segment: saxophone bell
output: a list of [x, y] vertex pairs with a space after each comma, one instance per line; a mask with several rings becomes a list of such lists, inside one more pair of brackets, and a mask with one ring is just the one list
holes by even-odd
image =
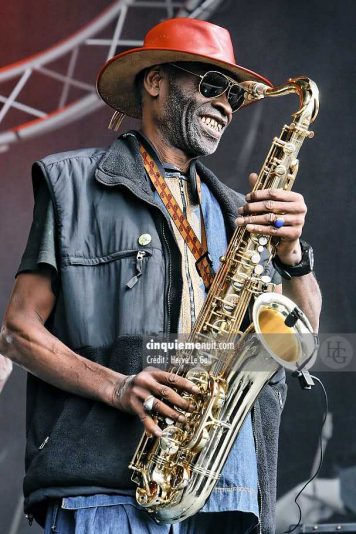
[[277, 293], [263, 293], [257, 297], [254, 303], [252, 314], [254, 331], [258, 335], [263, 350], [281, 366], [293, 372], [302, 369], [309, 369], [314, 365], [317, 354], [317, 350], [318, 346], [316, 337], [309, 321], [301, 309], [297, 307], [295, 303], [284, 295]]

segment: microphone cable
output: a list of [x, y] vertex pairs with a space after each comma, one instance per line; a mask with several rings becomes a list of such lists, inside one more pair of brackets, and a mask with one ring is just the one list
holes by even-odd
[[296, 530], [301, 524], [302, 516], [302, 511], [298, 501], [299, 498], [306, 488], [312, 481], [316, 479], [319, 473], [322, 466], [324, 456], [322, 442], [322, 438], [324, 426], [326, 422], [329, 409], [329, 405], [327, 393], [325, 388], [321, 380], [317, 377], [313, 375], [310, 375], [311, 378], [319, 384], [322, 389], [324, 397], [324, 411], [320, 433], [318, 442], [319, 442], [320, 453], [319, 462], [318, 466], [315, 472], [303, 486], [297, 494], [294, 501], [298, 508], [299, 515], [297, 524], [290, 526], [288, 530], [284, 531], [284, 534], [290, 534]]

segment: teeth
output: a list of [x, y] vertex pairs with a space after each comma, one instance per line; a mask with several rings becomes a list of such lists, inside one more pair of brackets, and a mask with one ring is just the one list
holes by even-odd
[[216, 130], [219, 132], [221, 132], [222, 128], [223, 128], [221, 124], [218, 123], [215, 119], [205, 116], [202, 117], [202, 122], [207, 125]]

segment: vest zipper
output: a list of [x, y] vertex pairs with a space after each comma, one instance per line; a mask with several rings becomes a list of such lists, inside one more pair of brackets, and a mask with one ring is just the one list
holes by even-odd
[[166, 256], [168, 264], [168, 278], [167, 299], [167, 327], [166, 329], [168, 333], [170, 333], [171, 323], [170, 325], [171, 317], [171, 305], [170, 301], [171, 285], [171, 262], [168, 251], [169, 251], [169, 247], [167, 238], [165, 232], [164, 225], [164, 221], [162, 224], [162, 233], [165, 244], [166, 250], [167, 251]]
[[277, 388], [276, 393], [279, 403], [281, 411], [282, 411], [284, 406], [283, 401], [282, 395], [279, 389], [278, 390]]
[[[258, 519], [259, 534], [262, 534], [262, 517], [263, 505], [262, 494], [260, 485], [258, 471], [257, 474], [257, 484], [258, 492], [259, 514], [259, 521]], [[253, 412], [251, 413], [252, 421], [252, 430], [255, 444], [256, 454], [256, 460], [258, 464], [258, 444], [256, 436], [255, 427], [255, 420]]]

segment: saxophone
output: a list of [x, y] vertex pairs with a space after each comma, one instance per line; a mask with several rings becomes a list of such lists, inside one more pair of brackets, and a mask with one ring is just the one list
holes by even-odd
[[[267, 253], [270, 262], [275, 251], [271, 236], [253, 235], [240, 226], [235, 231], [224, 256], [220, 258], [221, 263], [200, 313], [188, 339], [191, 349], [181, 351], [176, 361], [181, 362], [169, 370], [184, 376], [199, 387], [200, 394], [182, 393], [195, 406], [192, 413], [185, 412], [186, 422], [176, 422], [158, 415], [156, 420], [163, 432], [160, 438], [143, 435], [129, 466], [133, 471], [132, 480], [139, 485], [136, 491], [137, 502], [151, 513], [157, 522], [168, 523], [179, 522], [196, 513], [203, 507], [219, 477], [239, 430], [262, 388], [281, 366], [291, 370], [299, 370], [314, 363], [317, 345], [310, 323], [301, 310], [287, 297], [274, 292], [275, 285], [264, 274], [260, 256]], [[304, 77], [289, 79], [286, 84], [272, 88], [256, 82], [243, 82], [247, 102], [265, 97], [297, 93], [300, 101], [299, 109], [293, 114], [291, 124], [284, 125], [280, 137], [275, 137], [253, 190], [273, 188], [291, 190], [298, 170], [297, 154], [305, 138], [314, 136], [308, 128], [318, 114], [318, 88], [314, 82]], [[241, 331], [242, 320], [253, 301], [252, 322], [245, 332]], [[199, 363], [193, 366], [186, 363], [193, 353]], [[215, 346], [223, 340], [228, 349], [223, 351]]]

